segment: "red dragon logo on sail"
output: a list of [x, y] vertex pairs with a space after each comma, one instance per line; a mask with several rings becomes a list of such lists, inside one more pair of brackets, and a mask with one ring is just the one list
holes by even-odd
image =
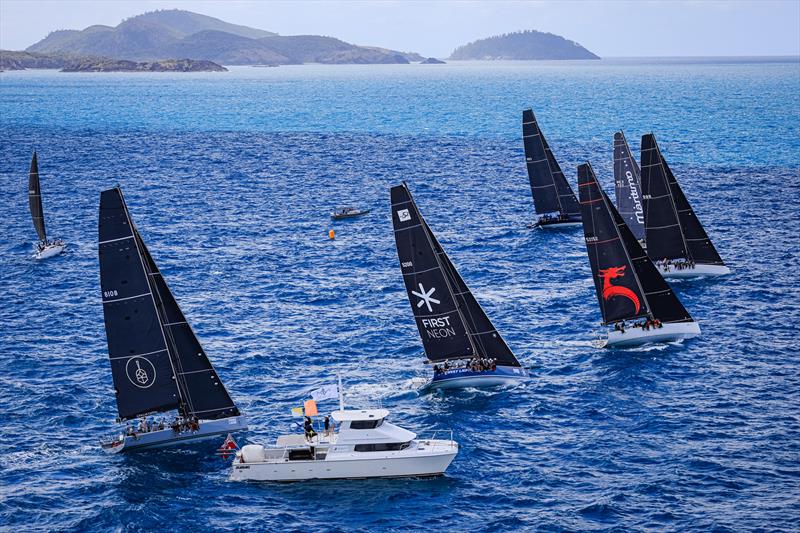
[[636, 314], [640, 309], [640, 302], [638, 297], [633, 291], [626, 287], [611, 284], [612, 279], [624, 277], [624, 271], [627, 266], [620, 266], [618, 267], [611, 267], [603, 270], [599, 270], [599, 274], [603, 281], [603, 288], [602, 295], [604, 300], [609, 300], [613, 297], [618, 296], [626, 298], [634, 304]]

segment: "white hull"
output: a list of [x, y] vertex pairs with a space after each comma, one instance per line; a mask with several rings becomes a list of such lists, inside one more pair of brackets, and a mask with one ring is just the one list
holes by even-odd
[[632, 327], [626, 328], [624, 333], [620, 331], [610, 331], [603, 347], [615, 347], [634, 346], [652, 343], [658, 343], [671, 342], [679, 340], [691, 338], [699, 335], [701, 331], [698, 322], [665, 323], [659, 328], [651, 328], [647, 330]]
[[499, 366], [493, 371], [485, 371], [477, 372], [466, 369], [451, 369], [437, 375], [430, 381], [424, 385], [423, 389], [429, 390], [442, 389], [475, 388], [501, 387], [514, 385], [527, 377], [527, 372], [524, 368], [518, 367]]
[[221, 436], [230, 433], [247, 430], [247, 420], [245, 416], [241, 416], [209, 421], [200, 420], [198, 431], [184, 431], [177, 433], [170, 428], [146, 433], [139, 433], [134, 436], [125, 435], [123, 439], [108, 443], [103, 443], [101, 448], [108, 453], [119, 453], [123, 451], [133, 451], [162, 448], [179, 444], [187, 444], [209, 439], [217, 439]]
[[[238, 460], [234, 463], [230, 479], [236, 481], [295, 481], [319, 479], [350, 479], [439, 476], [443, 474], [458, 452], [458, 444], [451, 440], [421, 440], [405, 450], [385, 452], [354, 452], [341, 454], [321, 460], [290, 460], [286, 458], [269, 458], [267, 461], [241, 464]], [[284, 454], [284, 449], [268, 449], [268, 454]]]
[[35, 258], [39, 260], [44, 259], [58, 255], [62, 253], [65, 248], [65, 244], [52, 244], [45, 246], [45, 248], [35, 253]]
[[562, 222], [546, 224], [542, 225], [542, 224], [535, 226], [542, 229], [556, 229], [569, 228], [583, 225], [581, 221]]
[[673, 266], [669, 266], [666, 270], [662, 265], [657, 268], [664, 278], [681, 278], [710, 277], [719, 276], [728, 274], [732, 271], [726, 266], [722, 265], [697, 264], [691, 268], [677, 269]]

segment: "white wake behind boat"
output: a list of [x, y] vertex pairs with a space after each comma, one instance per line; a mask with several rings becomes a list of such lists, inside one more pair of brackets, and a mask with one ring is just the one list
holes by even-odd
[[384, 409], [350, 410], [341, 409], [331, 414], [339, 430], [326, 435], [317, 434], [309, 438], [302, 434], [281, 435], [273, 446], [250, 444], [238, 451], [233, 462], [230, 479], [237, 481], [296, 481], [318, 479], [349, 479], [439, 476], [443, 474], [460, 449], [448, 431], [448, 439], [420, 438], [414, 433], [386, 421], [389, 412]]
[[664, 278], [672, 278], [676, 279], [685, 278], [708, 277], [715, 277], [730, 274], [730, 268], [724, 265], [700, 264], [696, 264], [679, 268], [674, 265], [669, 265], [665, 266], [662, 264], [656, 263], [657, 268]]
[[698, 336], [701, 332], [698, 322], [681, 322], [679, 323], [669, 323], [663, 324], [659, 327], [651, 327], [646, 329], [642, 327], [627, 327], [624, 331], [620, 330], [609, 331], [607, 340], [603, 344], [604, 347], [615, 347], [634, 346], [652, 343], [658, 343], [673, 342]]
[[44, 216], [37, 156], [35, 151], [32, 156], [29, 173], [29, 184], [28, 193], [29, 205], [34, 227], [40, 240], [36, 247], [36, 251], [34, 257], [38, 260], [46, 259], [61, 254], [65, 248], [65, 244], [60, 239], [50, 240], [47, 239]]

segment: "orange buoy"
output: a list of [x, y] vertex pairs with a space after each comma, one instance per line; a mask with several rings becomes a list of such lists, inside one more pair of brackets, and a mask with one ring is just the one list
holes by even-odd
[[329, 238], [332, 240], [336, 239], [335, 238], [335, 233], [333, 229], [330, 229], [329, 232]]

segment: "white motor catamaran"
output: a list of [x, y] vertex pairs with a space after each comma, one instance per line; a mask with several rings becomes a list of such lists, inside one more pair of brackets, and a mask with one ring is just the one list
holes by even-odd
[[540, 218], [529, 227], [547, 229], [577, 227], [581, 226], [581, 218], [580, 209], [574, 192], [567, 181], [545, 138], [531, 109], [523, 110], [522, 124], [523, 128], [523, 139], [527, 169], [535, 210]]
[[[206, 439], [247, 429], [247, 421], [231, 398], [167, 285], [132, 220], [119, 187], [101, 192], [99, 216], [99, 258], [102, 299], [109, 354], [119, 416], [118, 421], [137, 421], [101, 443], [103, 449], [109, 453], [156, 448]], [[177, 410], [177, 416], [171, 421], [152, 422], [148, 415]]]
[[430, 381], [423, 385], [421, 389], [487, 387], [515, 384], [529, 376], [477, 301], [420, 213], [407, 186], [404, 183], [391, 189], [391, 207], [398, 257], [408, 297], [429, 363], [433, 363], [433, 375]]
[[28, 192], [29, 206], [33, 221], [33, 224], [39, 237], [39, 241], [36, 246], [35, 259], [45, 259], [62, 253], [65, 247], [63, 241], [59, 239], [47, 240], [44, 216], [37, 157], [35, 150], [30, 164], [29, 177], [29, 187]]
[[459, 451], [459, 446], [452, 438], [452, 432], [448, 432], [448, 439], [437, 439], [435, 434], [429, 438], [420, 438], [414, 433], [388, 422], [389, 411], [385, 409], [344, 409], [341, 383], [339, 387], [340, 403], [339, 410], [332, 413], [336, 429], [324, 434], [293, 434], [279, 436], [274, 446], [247, 444], [237, 452], [233, 463], [230, 479], [237, 481], [296, 481], [318, 479], [349, 479], [439, 476], [443, 474]]
[[724, 275], [730, 273], [696, 215], [661, 152], [653, 133], [642, 136], [641, 153], [641, 183], [645, 217], [645, 233], [648, 256], [652, 259], [663, 276], [667, 278], [686, 278]]
[[590, 163], [578, 166], [578, 183], [585, 240], [598, 300], [603, 318], [603, 326], [614, 324], [614, 331], [609, 331], [604, 346], [608, 347], [641, 345], [646, 343], [675, 341], [700, 335], [700, 326], [693, 319], [648, 257], [631, 231], [599, 184]]

